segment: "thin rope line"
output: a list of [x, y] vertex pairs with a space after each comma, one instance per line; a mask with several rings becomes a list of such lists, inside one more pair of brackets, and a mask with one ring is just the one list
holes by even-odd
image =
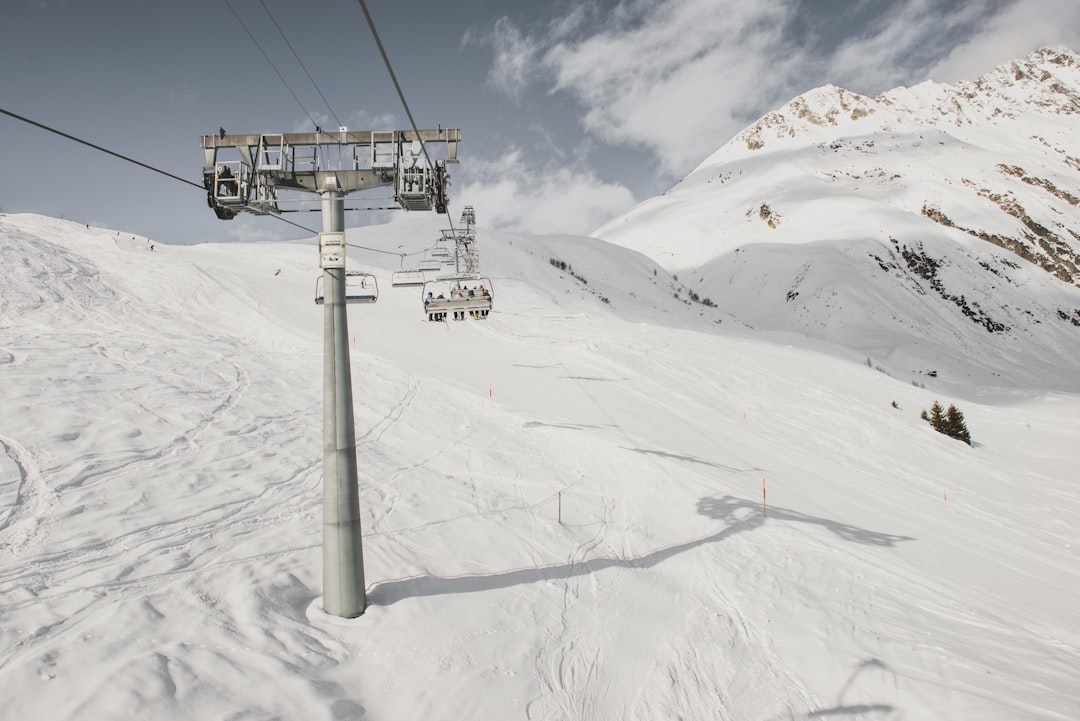
[[87, 146], [160, 174], [203, 190], [206, 190], [202, 185], [175, 175], [116, 152], [35, 121], [7, 110], [0, 108], [1, 113]]
[[[199, 184], [103, 147], [28, 118], [0, 107], [0, 113], [81, 144], [138, 166], [199, 189], [205, 192], [205, 186]], [[311, 233], [315, 233], [316, 231], [271, 213], [270, 216]]]
[[[396, 75], [393, 69], [387, 53], [375, 26], [373, 19], [364, 0], [358, 0], [370, 29], [398, 95], [412, 128], [418, 139], [420, 138], [420, 133]], [[421, 139], [421, 147], [429, 167], [434, 169], [435, 166], [430, 157], [425, 143]], [[447, 199], [447, 214], [451, 230], [456, 234], [449, 208], [449, 200]]]
[[280, 80], [308, 118], [314, 127], [319, 127], [313, 118], [310, 113], [299, 99], [262, 47], [243, 21], [239, 14], [234, 9], [229, 0], [225, 0], [225, 3], [241, 25]]

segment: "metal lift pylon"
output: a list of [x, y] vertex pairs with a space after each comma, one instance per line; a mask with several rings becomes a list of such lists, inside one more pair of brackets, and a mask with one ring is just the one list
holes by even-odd
[[[209, 204], [220, 219], [232, 219], [239, 211], [273, 215], [281, 212], [279, 189], [320, 194], [323, 230], [319, 235], [324, 291], [323, 431], [323, 608], [327, 614], [347, 618], [357, 617], [367, 609], [365, 588], [346, 296], [344, 201], [346, 193], [393, 185], [396, 208], [447, 212], [447, 163], [456, 163], [459, 129], [348, 132], [344, 127], [337, 133], [305, 133], [202, 136], [201, 143], [205, 153], [204, 180]], [[447, 144], [447, 158], [431, 163], [427, 153], [416, 153], [417, 144]], [[351, 159], [335, 168], [326, 159], [334, 157]]]

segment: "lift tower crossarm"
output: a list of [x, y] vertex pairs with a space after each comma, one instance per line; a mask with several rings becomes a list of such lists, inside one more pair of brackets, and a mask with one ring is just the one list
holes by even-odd
[[[201, 135], [200, 144], [204, 152], [203, 182], [209, 204], [220, 219], [230, 219], [240, 212], [280, 214], [278, 190], [319, 193], [331, 187], [337, 192], [348, 193], [386, 186], [394, 186], [394, 197], [399, 207], [406, 210], [434, 210], [446, 213], [448, 183], [446, 166], [456, 162], [461, 133], [457, 128], [439, 128], [431, 130], [373, 130], [351, 131], [344, 127], [334, 131], [283, 133]], [[434, 161], [426, 150], [433, 145], [445, 145], [445, 157]]]
[[[294, 146], [330, 145], [347, 144], [368, 145], [386, 140], [409, 143], [418, 140], [425, 143], [447, 143], [450, 150], [451, 162], [456, 162], [457, 143], [461, 140], [461, 129], [439, 128], [439, 129], [419, 130], [419, 134], [411, 130], [379, 131], [325, 131], [276, 134], [272, 137], [281, 137], [287, 145]], [[201, 135], [201, 147], [205, 149], [231, 147], [258, 146], [264, 134]], [[386, 135], [393, 135], [387, 140]]]

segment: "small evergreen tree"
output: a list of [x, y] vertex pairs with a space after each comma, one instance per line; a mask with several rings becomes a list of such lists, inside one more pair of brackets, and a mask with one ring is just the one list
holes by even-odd
[[931, 427], [937, 431], [942, 433], [945, 423], [945, 412], [943, 407], [936, 400], [931, 407], [929, 415], [924, 410], [921, 417], [930, 423]]
[[971, 438], [961, 411], [951, 404], [946, 411], [939, 402], [935, 401], [930, 410], [929, 414], [924, 410], [921, 414], [921, 418], [929, 423], [934, 430], [971, 445]]
[[971, 445], [971, 438], [964, 419], [962, 412], [953, 405], [950, 405], [946, 412], [945, 421], [945, 433], [950, 436]]

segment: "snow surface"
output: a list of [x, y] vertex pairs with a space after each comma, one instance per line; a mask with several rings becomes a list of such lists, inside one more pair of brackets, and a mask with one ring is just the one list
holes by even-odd
[[[373, 269], [382, 287], [379, 303], [349, 310], [369, 610], [345, 621], [321, 612], [321, 309], [312, 303], [318, 256], [313, 244], [149, 246], [147, 239], [33, 215], [0, 218], [0, 649], [2, 719], [863, 719], [1071, 720], [1080, 717], [1080, 490], [1076, 482], [1080, 395], [1053, 391], [1052, 373], [1035, 365], [1022, 387], [979, 401], [981, 387], [955, 379], [974, 446], [935, 433], [918, 415], [934, 401], [957, 402], [928, 376], [924, 388], [867, 367], [861, 354], [801, 337], [751, 331], [726, 311], [678, 301], [676, 281], [642, 255], [595, 239], [480, 233], [481, 260], [495, 287], [495, 309], [485, 322], [426, 323], [417, 290], [389, 287], [397, 257], [350, 249], [350, 267]], [[349, 231], [350, 242], [373, 248], [421, 247], [438, 237], [437, 218]], [[565, 260], [586, 283], [550, 265]]]

